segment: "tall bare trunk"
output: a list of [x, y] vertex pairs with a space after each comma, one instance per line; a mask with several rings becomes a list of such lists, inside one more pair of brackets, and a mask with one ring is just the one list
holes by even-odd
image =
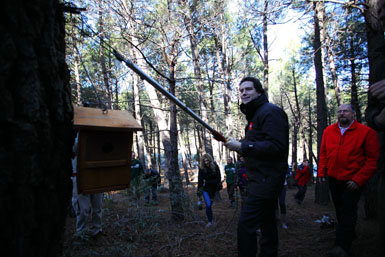
[[182, 165], [183, 167], [186, 184], [187, 185], [189, 185], [190, 184], [188, 172], [187, 153], [186, 147], [183, 140], [182, 139], [182, 133], [179, 133], [178, 136], [178, 141], [181, 151], [180, 150], [182, 157]]
[[[325, 93], [323, 75], [322, 50], [320, 38], [320, 22], [322, 22], [322, 7], [320, 2], [314, 2], [313, 5], [315, 11], [314, 18], [314, 28], [315, 32], [314, 41], [314, 61], [316, 76], [316, 83], [317, 105], [317, 155], [319, 159], [320, 148], [322, 139], [323, 132], [327, 125], [327, 110], [325, 98]], [[322, 183], [317, 182], [315, 194], [315, 201], [316, 203], [325, 205], [329, 203], [330, 200], [328, 192], [328, 187], [327, 183]]]
[[324, 23], [326, 20], [326, 13], [324, 3], [322, 0], [319, 4], [320, 8], [320, 15], [319, 15], [322, 20], [320, 27], [321, 31], [321, 42], [324, 42], [324, 45], [326, 50], [326, 54], [328, 58], [329, 62], [329, 66], [332, 77], [332, 80], [335, 93], [336, 101], [338, 106], [342, 104], [338, 82], [338, 78], [336, 69], [335, 64], [334, 55], [332, 49], [332, 40], [327, 30], [327, 28]]
[[[75, 32], [75, 26], [74, 24], [70, 24], [72, 25], [71, 30], [72, 34], [71, 35], [73, 47], [73, 55], [74, 59], [73, 63], [74, 67], [74, 74], [76, 95], [76, 99], [75, 101], [77, 106], [81, 106], [82, 104], [82, 97], [79, 68], [80, 64], [79, 56], [77, 46], [77, 40]], [[73, 23], [73, 18], [71, 13], [71, 23]]]
[[355, 55], [354, 52], [354, 41], [352, 36], [350, 39], [350, 61], [351, 81], [351, 103], [354, 108], [356, 112], [356, 120], [359, 122], [363, 121], [362, 120], [362, 116], [359, 103], [358, 96], [357, 79], [356, 68], [357, 68]]
[[[198, 1], [194, 0], [190, 6], [188, 16], [186, 13], [184, 16], [184, 23], [189, 34], [190, 45], [194, 70], [194, 76], [197, 82], [197, 88], [199, 100], [199, 105], [201, 117], [203, 121], [208, 122], [207, 108], [207, 104], [206, 97], [204, 91], [204, 85], [203, 81], [200, 67], [198, 43], [197, 42], [197, 37], [195, 31], [195, 27], [198, 23], [196, 12], [197, 2]], [[212, 148], [211, 144], [210, 135], [203, 131], [203, 133], [201, 134], [205, 149], [206, 152], [212, 155]], [[183, 3], [187, 5], [187, 2]]]
[[[140, 107], [139, 86], [139, 76], [135, 74], [134, 73], [132, 87], [133, 85], [133, 103], [134, 117], [144, 128], [144, 126], [141, 115]], [[145, 151], [144, 147], [143, 132], [138, 130], [135, 134], [137, 150], [138, 150], [138, 156], [142, 163], [145, 168], [146, 166]], [[134, 52], [133, 48], [131, 52], [134, 59], [135, 60], [136, 59], [135, 50]]]
[[[181, 176], [180, 174], [178, 158], [178, 140], [177, 117], [177, 111], [175, 103], [170, 103], [170, 157], [170, 166], [168, 179], [170, 184], [170, 200], [173, 220], [184, 220], [184, 211], [183, 207], [185, 199], [184, 189], [183, 189]], [[169, 63], [170, 73], [170, 79], [169, 83], [170, 87], [170, 93], [175, 95], [175, 68], [176, 64], [175, 59]]]
[[99, 44], [99, 60], [101, 67], [102, 71], [102, 75], [105, 91], [107, 94], [108, 98], [108, 102], [107, 104], [109, 109], [111, 109], [113, 100], [109, 81], [108, 76], [108, 72], [106, 66], [106, 61], [104, 53], [104, 29], [103, 14], [102, 1], [98, 0], [99, 13], [98, 22], [98, 32], [100, 40]]
[[308, 143], [309, 161], [311, 169], [313, 166], [313, 162], [315, 162], [316, 164], [317, 160], [313, 152], [313, 146], [312, 148], [313, 142], [313, 137], [312, 112], [313, 111], [312, 109], [311, 102], [310, 91], [309, 89], [308, 104], [308, 128], [309, 126], [308, 135]]
[[[377, 15], [378, 15], [378, 1], [374, 0], [367, 0], [367, 7], [364, 14], [367, 28], [368, 49], [369, 71], [369, 84], [372, 85], [377, 82], [385, 79], [385, 72], [384, 74], [385, 66], [385, 42], [384, 33]], [[385, 252], [385, 202], [384, 198], [385, 192], [385, 132], [382, 130], [377, 131], [380, 144], [380, 153], [377, 170], [376, 174], [367, 182], [366, 186], [368, 190], [372, 191], [372, 194], [367, 194], [370, 192], [365, 192], [365, 197], [368, 201], [372, 202], [371, 206], [365, 206], [366, 213], [374, 212], [378, 214], [380, 235], [383, 255]], [[368, 105], [367, 114], [381, 110], [381, 103], [380, 103], [370, 95], [368, 95]]]
[[267, 34], [268, 30], [268, 7], [269, 1], [265, 0], [264, 4], [263, 23], [263, 53], [264, 57], [263, 58], [264, 70], [263, 75], [264, 73], [264, 79], [263, 84], [266, 95], [268, 95], [269, 83], [269, 67], [268, 52], [269, 54], [268, 45], [268, 38]]

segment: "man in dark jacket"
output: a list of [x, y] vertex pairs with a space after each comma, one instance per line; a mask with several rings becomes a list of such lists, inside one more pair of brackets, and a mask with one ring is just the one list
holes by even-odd
[[239, 256], [256, 256], [257, 250], [257, 229], [261, 229], [261, 238], [259, 242], [260, 248], [260, 256], [277, 256], [278, 252], [278, 236], [275, 217], [275, 211], [278, 198], [283, 187], [286, 172], [288, 168], [287, 164], [289, 140], [288, 139], [288, 121], [287, 116], [281, 108], [269, 103], [261, 84], [258, 79], [251, 77], [245, 77], [240, 83], [240, 91], [242, 103], [240, 107], [242, 112], [246, 115], [247, 123], [245, 131], [245, 139], [238, 141], [229, 137], [226, 146], [231, 150], [236, 151], [244, 157], [245, 161], [246, 172], [248, 180], [248, 195], [242, 209], [238, 225], [238, 252]]
[[160, 185], [161, 178], [159, 172], [156, 170], [152, 168], [145, 170], [144, 180], [146, 184], [146, 192], [145, 196], [146, 204], [150, 204], [150, 197], [152, 194], [152, 201], [153, 205], [158, 205], [157, 196], [157, 191], [158, 185]]
[[225, 165], [225, 169], [224, 167], [226, 178], [226, 182], [227, 190], [230, 202], [230, 206], [233, 207], [235, 207], [235, 201], [234, 197], [235, 187], [235, 165], [233, 162], [232, 157], [229, 156], [227, 160], [227, 165]]

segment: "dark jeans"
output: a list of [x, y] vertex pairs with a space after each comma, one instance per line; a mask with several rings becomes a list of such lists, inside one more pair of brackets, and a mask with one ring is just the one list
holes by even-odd
[[247, 191], [246, 186], [238, 186], [239, 192], [241, 196], [241, 207], [243, 207], [243, 205], [247, 197]]
[[152, 193], [152, 201], [155, 202], [157, 201], [157, 185], [155, 184], [156, 185], [152, 185], [146, 190], [146, 194], [145, 199], [148, 204], [150, 201], [150, 196]]
[[340, 181], [333, 178], [329, 176], [329, 186], [331, 194], [336, 211], [336, 215], [338, 223], [336, 227], [336, 237], [335, 244], [343, 248], [348, 252], [350, 249], [353, 240], [355, 236], [355, 227], [357, 219], [357, 204], [360, 198], [361, 193], [361, 189], [353, 191], [346, 188], [346, 181]]
[[252, 192], [254, 190], [250, 190], [254, 186], [258, 186], [257, 184], [253, 185], [249, 185], [248, 194], [242, 209], [238, 225], [238, 251], [239, 257], [255, 257], [258, 251], [257, 238], [257, 229], [261, 228], [261, 238], [259, 242], [260, 248], [260, 257], [265, 257], [269, 256], [276, 257], [278, 253], [278, 234], [276, 224], [275, 213], [277, 198], [275, 197], [271, 198], [261, 197], [258, 193]]
[[203, 196], [206, 208], [206, 213], [208, 220], [208, 222], [212, 222], [213, 221], [213, 217], [212, 204], [213, 202], [209, 195], [209, 193], [205, 191], [203, 191]]
[[235, 188], [234, 184], [227, 184], [227, 190], [229, 198], [229, 199], [231, 202], [232, 204], [234, 201], [234, 194]]
[[307, 185], [303, 186], [297, 185], [298, 190], [294, 197], [295, 197], [296, 200], [300, 203], [302, 203], [305, 197], [305, 196], [307, 189]]

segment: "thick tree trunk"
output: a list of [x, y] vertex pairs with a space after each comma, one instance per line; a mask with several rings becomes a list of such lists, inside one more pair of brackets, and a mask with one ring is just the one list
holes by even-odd
[[[314, 19], [315, 34], [314, 39], [314, 62], [316, 74], [316, 83], [317, 105], [317, 156], [319, 156], [319, 150], [321, 145], [323, 132], [327, 125], [327, 110], [325, 98], [325, 93], [323, 75], [322, 52], [320, 37], [320, 23], [321, 21], [319, 17], [322, 16], [319, 11], [322, 11], [322, 7], [319, 2], [314, 2], [313, 4], [315, 12]], [[315, 202], [319, 204], [327, 204], [330, 200], [328, 192], [328, 183], [317, 183], [316, 187]]]
[[[179, 221], [184, 220], [184, 210], [183, 206], [185, 201], [185, 196], [180, 173], [178, 157], [178, 140], [177, 117], [177, 111], [175, 103], [171, 103], [170, 106], [170, 157], [169, 175], [168, 177], [170, 185], [170, 199], [172, 214], [172, 218]], [[170, 71], [170, 93], [175, 94], [175, 83], [174, 72], [175, 66], [171, 64]], [[173, 61], [172, 64], [176, 64]]]
[[[367, 27], [368, 51], [369, 67], [370, 71], [369, 74], [369, 83], [370, 85], [381, 80], [385, 79], [385, 75], [384, 71], [385, 65], [385, 44], [384, 33], [380, 25], [380, 21], [377, 17], [378, 12], [377, 9], [377, 0], [366, 0], [367, 6], [364, 14]], [[380, 144], [380, 154], [378, 162], [377, 173], [369, 181], [366, 186], [365, 198], [367, 203], [372, 203], [365, 206], [365, 210], [367, 214], [372, 214], [377, 213], [379, 221], [380, 238], [382, 253], [385, 253], [385, 202], [384, 198], [385, 186], [385, 132], [383, 131], [378, 131], [378, 135]], [[368, 101], [368, 105], [370, 113], [375, 107], [376, 111], [380, 111], [381, 107], [377, 106], [383, 103], [376, 103], [376, 100], [369, 96]]]
[[72, 172], [71, 159], [74, 134], [72, 123], [73, 113], [70, 95], [69, 74], [65, 61], [64, 22], [62, 6], [55, 0], [39, 1], [7, 1], [2, 3], [1, 43], [0, 50], [2, 73], [0, 85], [1, 129], [0, 164], [1, 168], [0, 221], [1, 233], [0, 237], [3, 255], [24, 257], [35, 256], [59, 256], [61, 247], [61, 242], [68, 206], [70, 202], [72, 184], [70, 178]]

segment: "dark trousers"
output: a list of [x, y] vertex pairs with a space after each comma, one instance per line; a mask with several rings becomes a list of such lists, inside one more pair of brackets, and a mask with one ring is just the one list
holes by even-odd
[[227, 183], [227, 190], [229, 198], [229, 199], [231, 202], [232, 204], [234, 201], [234, 196], [235, 188], [234, 184], [231, 184]]
[[243, 205], [238, 225], [238, 251], [239, 257], [255, 257], [258, 251], [257, 238], [257, 228], [261, 229], [261, 238], [259, 242], [260, 248], [260, 257], [272, 256], [276, 257], [278, 253], [278, 234], [276, 225], [275, 212], [277, 200], [275, 197], [270, 199], [248, 191], [247, 197]]
[[346, 188], [346, 181], [340, 181], [333, 178], [329, 176], [329, 186], [336, 212], [336, 215], [338, 223], [336, 227], [336, 236], [335, 245], [342, 247], [345, 251], [349, 251], [353, 240], [355, 236], [355, 227], [357, 219], [357, 204], [360, 198], [361, 193], [361, 189], [353, 191]]
[[296, 200], [300, 203], [302, 203], [305, 197], [305, 196], [307, 189], [307, 185], [302, 186], [298, 185], [297, 186], [298, 190], [294, 197], [295, 197]]
[[213, 217], [212, 204], [213, 202], [211, 198], [210, 197], [209, 193], [205, 191], [203, 191], [203, 196], [206, 208], [206, 213], [208, 220], [208, 222], [212, 222], [213, 221]]
[[150, 201], [150, 196], [152, 193], [152, 201], [156, 202], [157, 200], [157, 184], [153, 184], [155, 185], [151, 185], [148, 189], [147, 187], [145, 199], [148, 204]]

